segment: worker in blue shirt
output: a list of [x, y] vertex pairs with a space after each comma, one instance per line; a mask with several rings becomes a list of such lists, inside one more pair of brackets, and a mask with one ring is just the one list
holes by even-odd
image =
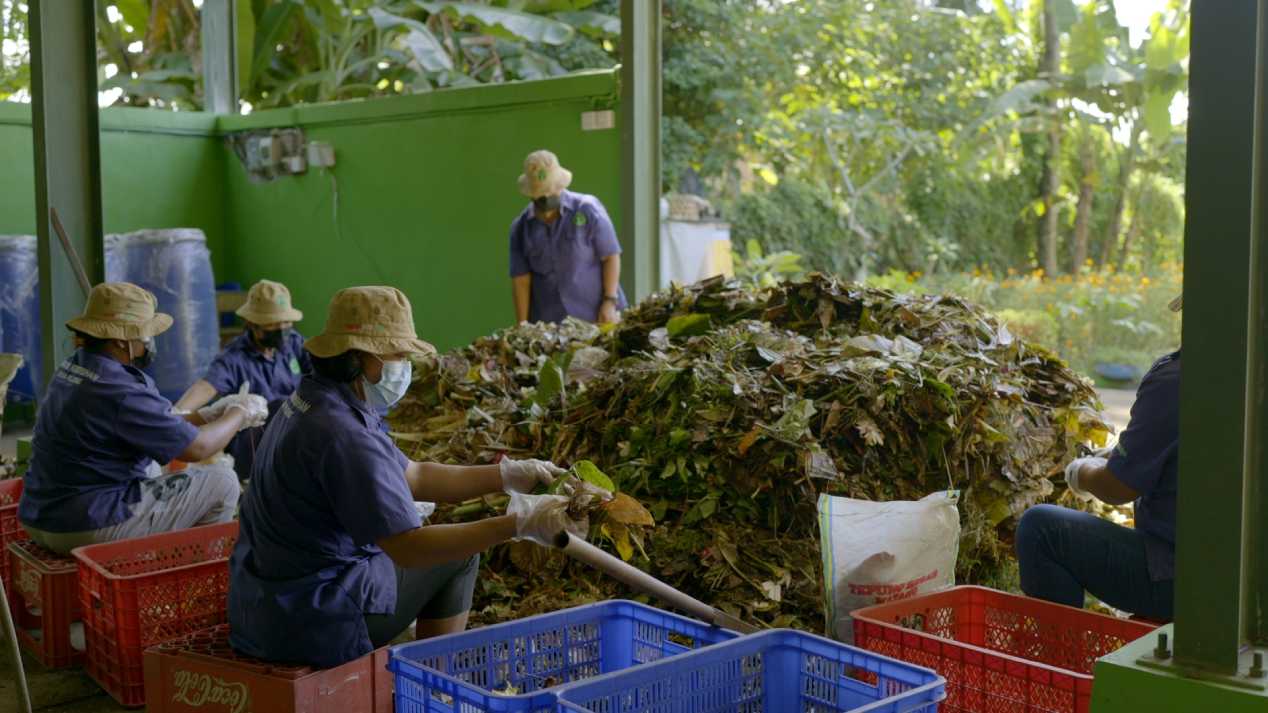
[[268, 409], [262, 397], [235, 394], [186, 417], [174, 416], [170, 403], [159, 394], [152, 379], [142, 371], [155, 356], [153, 338], [171, 327], [172, 317], [156, 311], [155, 295], [131, 283], [105, 283], [92, 288], [84, 314], [66, 323], [77, 340], [77, 351], [57, 368], [37, 414], [32, 457], [18, 511], [19, 521], [35, 542], [63, 554], [78, 546], [129, 538], [232, 520], [240, 488], [231, 468], [213, 465], [192, 465], [183, 471], [162, 476], [157, 465], [177, 459], [192, 462], [204, 460], [221, 450], [239, 430], [264, 421]]
[[510, 234], [510, 272], [516, 321], [560, 322], [570, 316], [590, 322], [613, 323], [619, 321], [619, 312], [628, 305], [619, 284], [621, 249], [612, 223], [602, 203], [595, 196], [567, 191], [573, 177], [550, 151], [538, 150], [527, 156], [519, 183], [520, 192], [533, 201], [512, 223]]
[[[297, 388], [302, 376], [312, 370], [309, 356], [303, 348], [303, 337], [292, 326], [303, 318], [303, 313], [293, 307], [289, 290], [284, 284], [262, 279], [250, 288], [246, 302], [235, 313], [246, 322], [243, 333], [231, 341], [209, 366], [203, 378], [193, 384], [176, 403], [177, 411], [190, 411], [200, 408], [220, 395], [236, 393], [244, 387], [251, 393], [261, 395], [268, 403], [271, 414]], [[226, 451], [234, 458], [235, 471], [243, 482], [249, 478], [254, 453], [263, 434], [263, 426], [244, 431], [232, 440]]]
[[[350, 661], [388, 643], [414, 624], [418, 639], [465, 629], [481, 551], [508, 539], [526, 539], [546, 545], [563, 530], [584, 538], [587, 523], [568, 518], [566, 496], [527, 494], [564, 471], [545, 461], [503, 459], [498, 465], [464, 467], [410, 461], [378, 427], [378, 410], [400, 401], [412, 382], [411, 356], [435, 352], [416, 336], [410, 303], [400, 291], [389, 287], [357, 287], [340, 290], [332, 299], [324, 332], [305, 343], [313, 359], [313, 373], [281, 407], [266, 430], [241, 507], [241, 532], [230, 561], [229, 621], [232, 647], [245, 654], [267, 660], [329, 667]], [[506, 515], [460, 524], [423, 525], [415, 502], [456, 502], [496, 492], [511, 494]]]
[[[1025, 512], [1015, 533], [1022, 589], [1029, 596], [1082, 608], [1085, 591], [1112, 607], [1153, 620], [1166, 621], [1172, 618], [1178, 468], [1181, 353], [1177, 351], [1158, 360], [1140, 383], [1128, 425], [1113, 448], [1100, 455], [1076, 459], [1067, 466], [1065, 476], [1070, 492], [1082, 500], [1096, 498], [1113, 506], [1134, 502], [1135, 529], [1127, 528], [1082, 511], [1042, 504]], [[1183, 302], [1178, 298], [1171, 307], [1178, 312]]]

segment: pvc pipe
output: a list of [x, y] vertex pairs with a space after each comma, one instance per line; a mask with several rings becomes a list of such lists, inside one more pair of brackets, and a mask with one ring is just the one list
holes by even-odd
[[556, 536], [555, 545], [571, 557], [588, 565], [635, 589], [653, 596], [670, 605], [714, 625], [734, 630], [744, 634], [758, 632], [758, 628], [694, 598], [580, 539], [571, 536], [565, 531]]
[[21, 697], [24, 707], [25, 713], [32, 713], [32, 703], [29, 692], [22, 659], [19, 647], [16, 628], [3, 582], [0, 582], [0, 603], [2, 603], [3, 614], [4, 632], [10, 644], [10, 648], [15, 666], [16, 676]]

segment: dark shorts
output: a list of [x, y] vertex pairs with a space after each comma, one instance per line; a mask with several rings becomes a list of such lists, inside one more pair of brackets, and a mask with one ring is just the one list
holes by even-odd
[[396, 566], [397, 590], [397, 606], [394, 614], [368, 614], [364, 616], [371, 643], [377, 648], [388, 644], [418, 619], [445, 619], [464, 613], [471, 608], [474, 587], [479, 568], [479, 555], [474, 555], [468, 559], [452, 562], [429, 568], [407, 570]]

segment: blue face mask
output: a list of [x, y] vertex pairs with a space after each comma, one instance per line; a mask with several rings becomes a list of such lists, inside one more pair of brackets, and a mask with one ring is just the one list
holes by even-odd
[[380, 359], [383, 365], [381, 377], [378, 383], [371, 383], [363, 376], [361, 377], [367, 402], [378, 411], [386, 410], [401, 400], [407, 391], [412, 381], [412, 364], [408, 360], [384, 362]]

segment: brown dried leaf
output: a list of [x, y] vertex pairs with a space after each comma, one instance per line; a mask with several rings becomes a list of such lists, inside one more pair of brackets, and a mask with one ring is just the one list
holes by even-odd
[[651, 527], [655, 525], [655, 521], [650, 512], [636, 499], [624, 493], [617, 493], [611, 501], [604, 504], [602, 510], [608, 520], [625, 525], [644, 526]]

